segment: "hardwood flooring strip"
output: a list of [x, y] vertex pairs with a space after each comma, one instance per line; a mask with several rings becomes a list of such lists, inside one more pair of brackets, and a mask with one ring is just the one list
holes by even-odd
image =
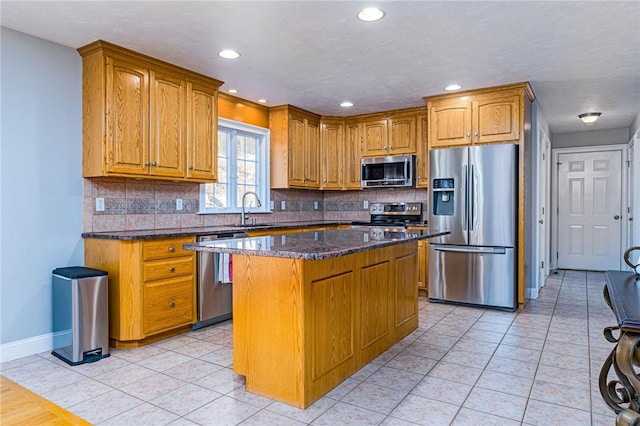
[[10, 380], [0, 375], [0, 422], [1, 426], [34, 425], [58, 426], [69, 425], [79, 426], [90, 425], [90, 423]]

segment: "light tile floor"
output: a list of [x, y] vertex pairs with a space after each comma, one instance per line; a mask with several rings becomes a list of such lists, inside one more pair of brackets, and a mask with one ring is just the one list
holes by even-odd
[[602, 297], [604, 274], [578, 271], [558, 271], [549, 277], [537, 300], [528, 300], [524, 309], [517, 313], [430, 303], [421, 297], [419, 304], [419, 328], [348, 379], [305, 411], [246, 392], [243, 378], [232, 371], [232, 322], [223, 323], [137, 349], [112, 350], [110, 358], [71, 368], [47, 352], [0, 364], [2, 374], [93, 423], [103, 425], [304, 425], [546, 425], [615, 425], [615, 415], [602, 400], [597, 383], [599, 369], [613, 346], [603, 338], [602, 329], [615, 323], [615, 319]]

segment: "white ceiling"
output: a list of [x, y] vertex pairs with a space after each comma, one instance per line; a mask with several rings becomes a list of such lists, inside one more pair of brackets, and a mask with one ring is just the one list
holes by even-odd
[[[221, 89], [238, 88], [238, 96], [252, 100], [268, 98], [268, 105], [290, 104], [324, 115], [341, 116], [424, 105], [422, 97], [443, 93], [445, 85], [456, 81], [466, 90], [529, 80], [553, 133], [628, 127], [640, 109], [640, 1], [470, 1], [381, 1], [365, 2], [321, 1], [194, 1], [1, 1], [1, 25], [77, 49], [99, 38], [225, 81]], [[358, 10], [373, 3], [386, 11], [386, 18], [376, 23], [359, 22], [355, 17]], [[595, 125], [586, 127], [576, 116], [590, 110], [604, 113]], [[223, 48], [237, 49], [243, 56], [235, 62], [219, 58], [216, 53]], [[356, 105], [348, 110], [338, 105], [347, 99]]]

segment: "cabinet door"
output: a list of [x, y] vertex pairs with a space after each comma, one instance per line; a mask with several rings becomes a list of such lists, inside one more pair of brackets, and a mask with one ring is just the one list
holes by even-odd
[[404, 116], [392, 117], [388, 120], [389, 132], [389, 154], [416, 154], [416, 138], [417, 118], [414, 114], [410, 116]]
[[485, 143], [506, 142], [518, 140], [520, 136], [519, 121], [519, 96], [515, 95], [514, 96], [500, 97], [492, 99], [481, 100], [473, 102], [473, 143]]
[[106, 168], [108, 173], [144, 175], [148, 174], [149, 142], [148, 128], [149, 106], [149, 73], [147, 69], [135, 65], [119, 59], [107, 57], [107, 88], [106, 93], [107, 103]]
[[289, 185], [301, 187], [305, 185], [306, 180], [305, 171], [305, 125], [304, 118], [292, 115], [289, 115], [288, 130], [288, 139], [289, 161], [288, 169], [289, 177]]
[[179, 76], [151, 71], [150, 76], [151, 84], [150, 97], [151, 119], [150, 138], [150, 174], [158, 176], [184, 178], [186, 174], [185, 166], [186, 138], [186, 81]]
[[305, 146], [306, 158], [305, 187], [312, 188], [320, 188], [320, 124], [319, 120], [305, 119]]
[[427, 292], [427, 279], [428, 275], [427, 272], [428, 262], [427, 258], [428, 254], [428, 242], [423, 240], [418, 242], [418, 290], [421, 292]]
[[429, 161], [427, 137], [427, 118], [426, 114], [421, 114], [418, 118], [417, 123], [416, 152], [417, 150], [416, 167], [416, 188], [427, 188], [429, 184]]
[[358, 123], [348, 123], [346, 126], [346, 147], [345, 182], [345, 187], [348, 189], [361, 189], [361, 164], [360, 166], [362, 154], [361, 146], [360, 127]]
[[460, 145], [466, 145], [471, 143], [471, 102], [456, 102], [454, 103], [434, 103], [429, 109], [429, 147], [444, 147]]
[[381, 120], [377, 120], [365, 122], [363, 124], [363, 156], [371, 156], [388, 155], [388, 141], [387, 122], [386, 118]]
[[194, 83], [188, 83], [188, 90], [187, 165], [187, 178], [202, 181], [213, 182], [217, 181], [217, 114], [216, 110], [217, 102], [217, 91], [213, 88]]
[[326, 122], [322, 124], [321, 141], [322, 189], [342, 189], [343, 185], [343, 168], [344, 160], [343, 149], [344, 145], [343, 140], [343, 133], [344, 125], [341, 123]]
[[144, 285], [144, 316], [143, 328], [145, 335], [149, 335], [185, 325], [189, 325], [195, 321], [195, 303], [193, 295], [194, 283], [194, 275], [189, 275], [176, 278], [149, 282]]

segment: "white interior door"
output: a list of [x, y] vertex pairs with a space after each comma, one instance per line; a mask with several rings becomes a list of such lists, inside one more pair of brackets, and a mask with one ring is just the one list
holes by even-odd
[[628, 158], [630, 159], [628, 169], [627, 167], [628, 179], [627, 205], [628, 203], [627, 211], [628, 241], [626, 245], [629, 247], [634, 246], [633, 240], [634, 232], [633, 222], [634, 204], [638, 201], [635, 199], [639, 196], [634, 196], [634, 192], [638, 191], [638, 188], [634, 184], [634, 171], [637, 166], [634, 161], [635, 139], [634, 137], [629, 144]]
[[558, 243], [557, 264], [560, 269], [610, 270], [619, 270], [621, 261], [622, 187], [622, 150], [565, 153], [558, 155]]
[[544, 132], [540, 131], [539, 145], [538, 154], [539, 152], [538, 163], [538, 191], [537, 198], [538, 226], [537, 247], [539, 263], [538, 265], [537, 283], [538, 289], [542, 288], [549, 273], [549, 234], [548, 230], [550, 221], [548, 219], [549, 193], [550, 193], [548, 185], [549, 181], [549, 166], [550, 142]]

